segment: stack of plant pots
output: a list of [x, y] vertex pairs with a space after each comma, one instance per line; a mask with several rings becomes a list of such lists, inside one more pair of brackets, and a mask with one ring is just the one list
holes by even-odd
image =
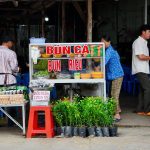
[[116, 107], [116, 103], [113, 99], [109, 99], [105, 101], [100, 97], [86, 97], [80, 100], [78, 100], [80, 99], [75, 97], [73, 102], [65, 101], [58, 100], [53, 106], [53, 113], [57, 127], [56, 128], [56, 134], [62, 137], [70, 137], [75, 136], [86, 137], [90, 136], [91, 137], [104, 137], [117, 136], [117, 128], [118, 127], [113, 124], [114, 123], [113, 119]]

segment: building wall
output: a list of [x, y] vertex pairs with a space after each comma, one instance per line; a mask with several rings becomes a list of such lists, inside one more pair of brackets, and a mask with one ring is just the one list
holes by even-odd
[[[99, 20], [99, 26], [97, 26], [98, 30], [98, 36], [105, 33], [109, 33], [111, 37], [113, 37], [112, 41], [115, 43], [117, 43], [117, 14], [118, 16], [118, 36], [119, 42], [130, 42], [134, 40], [137, 35], [137, 31], [139, 27], [143, 24], [144, 24], [144, 0], [119, 0], [117, 9], [117, 2], [108, 0], [107, 0], [102, 3], [100, 2], [95, 3], [94, 6], [94, 10], [96, 10], [94, 14], [94, 18], [97, 20]], [[150, 0], [148, 0], [148, 5], [150, 4]]]

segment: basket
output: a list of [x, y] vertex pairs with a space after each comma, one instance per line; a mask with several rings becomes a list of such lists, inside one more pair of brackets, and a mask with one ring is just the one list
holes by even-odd
[[46, 54], [41, 54], [41, 57], [44, 58], [48, 58], [52, 55]]
[[0, 104], [10, 104], [10, 96], [8, 95], [0, 95]]
[[23, 104], [24, 102], [24, 95], [22, 94], [15, 94], [13, 95], [0, 95], [0, 104], [4, 105], [11, 104]]
[[63, 56], [60, 54], [55, 54], [54, 57], [57, 58], [61, 58]]
[[24, 103], [24, 95], [22, 94], [14, 94], [16, 95], [11, 95], [9, 101], [10, 99], [10, 103], [13, 104], [20, 104]]

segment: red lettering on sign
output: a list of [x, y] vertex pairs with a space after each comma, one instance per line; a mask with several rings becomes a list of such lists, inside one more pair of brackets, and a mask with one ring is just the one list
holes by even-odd
[[81, 46], [77, 45], [79, 46], [74, 46], [74, 53], [77, 54], [81, 54]]
[[68, 62], [69, 70], [82, 70], [82, 59], [70, 59]]
[[46, 49], [46, 54], [53, 54], [53, 47], [51, 46], [47, 46]]
[[78, 45], [76, 46], [74, 46], [74, 53], [77, 54], [88, 54], [89, 52], [88, 47], [89, 46], [85, 45], [83, 47]]
[[48, 72], [52, 72], [53, 71], [52, 62], [53, 61], [48, 61]]
[[86, 45], [83, 46], [82, 54], [89, 53], [88, 46]]
[[73, 61], [72, 60], [68, 60], [69, 71], [70, 70], [74, 70], [74, 69], [73, 66], [74, 68]]
[[76, 69], [74, 70], [82, 70], [82, 60], [75, 60], [75, 65]]
[[49, 60], [48, 63], [48, 71], [50, 72], [54, 71], [55, 72], [60, 72], [61, 70], [61, 61], [59, 60]]
[[70, 54], [71, 52], [71, 47], [69, 46], [64, 46], [63, 49], [63, 54]]
[[71, 46], [47, 46], [46, 49], [46, 54], [55, 54], [53, 55], [59, 54], [63, 54], [64, 55], [72, 53], [71, 52]]
[[61, 47], [59, 47], [55, 46], [54, 49], [53, 54], [61, 54]]

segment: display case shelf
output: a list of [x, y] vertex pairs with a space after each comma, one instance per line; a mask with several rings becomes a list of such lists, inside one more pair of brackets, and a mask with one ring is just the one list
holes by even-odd
[[[56, 43], [30, 44], [29, 47], [29, 51], [30, 73], [30, 82], [34, 82], [38, 80], [42, 80], [47, 83], [51, 83], [56, 84], [54, 83], [65, 84], [98, 84], [98, 88], [96, 89], [98, 96], [102, 96], [106, 99], [106, 91], [105, 70], [105, 52], [104, 43], [96, 42], [92, 43]], [[57, 75], [54, 80], [50, 77], [49, 79], [37, 79], [33, 77], [39, 73], [37, 72], [43, 71], [44, 73], [43, 68], [48, 69], [49, 74], [51, 74], [55, 72], [57, 74], [63, 74], [64, 70], [68, 72], [69, 73], [65, 74], [63, 75], [70, 76], [69, 78], [57, 78]], [[50, 55], [50, 57], [44, 58], [43, 58], [39, 55], [37, 59], [38, 64], [34, 64], [33, 57], [35, 58], [34, 54], [32, 52], [33, 49], [37, 51], [39, 50], [39, 52], [46, 55]], [[42, 68], [41, 71], [40, 69], [36, 67], [39, 65], [39, 61], [43, 61], [47, 60], [46, 65], [48, 66]], [[79, 78], [75, 78], [75, 73], [79, 73]], [[54, 64], [49, 64], [52, 62], [59, 60]], [[81, 75], [85, 75], [85, 79], [82, 77], [80, 78]], [[95, 75], [95, 79], [92, 75], [94, 71]], [[56, 54], [60, 55], [60, 57], [55, 57]], [[69, 55], [73, 53], [73, 58]], [[80, 54], [80, 57], [76, 56]], [[78, 60], [82, 60], [79, 63]], [[62, 52], [63, 53], [58, 53], [58, 52]], [[71, 60], [75, 60], [74, 62]], [[96, 70], [98, 67], [98, 71]], [[58, 65], [59, 63], [59, 66], [55, 66]], [[67, 47], [68, 49], [65, 48]], [[73, 62], [68, 62], [71, 61]]]
[[41, 57], [37, 59], [47, 59], [45, 60], [50, 59], [61, 59], [59, 60], [64, 59], [68, 59], [66, 60], [71, 59], [102, 59], [104, 57], [65, 57], [57, 58], [53, 57], [55, 58], [50, 57], [48, 58], [44, 58]]
[[[105, 79], [41, 79], [45, 82], [50, 83], [55, 83], [53, 84], [58, 83], [88, 83], [86, 84], [90, 83], [88, 84], [100, 83], [104, 83], [105, 81]], [[39, 79], [32, 79], [33, 82]]]

